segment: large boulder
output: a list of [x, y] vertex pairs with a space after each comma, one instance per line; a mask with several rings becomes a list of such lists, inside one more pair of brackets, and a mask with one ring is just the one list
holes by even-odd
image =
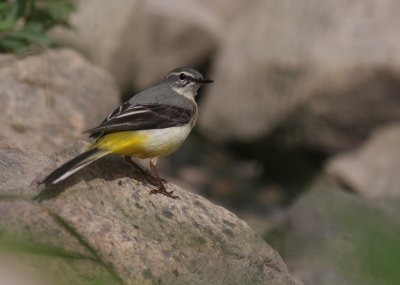
[[221, 32], [219, 36], [222, 41], [226, 37], [227, 32], [238, 19], [240, 19], [247, 9], [254, 5], [255, 1], [250, 2], [245, 0], [221, 0], [217, 1], [211, 0], [198, 0], [196, 1], [206, 9], [210, 11], [217, 16], [217, 17], [222, 23], [223, 29], [219, 31]]
[[400, 87], [400, 39], [396, 35], [400, 20], [397, 12], [400, 8], [400, 2], [393, 0], [376, 1], [350, 0], [333, 0], [318, 2], [312, 0], [288, 1], [259, 0], [230, 30], [216, 59], [211, 77], [215, 80], [202, 104], [199, 122], [202, 132], [212, 139], [222, 142], [251, 142], [267, 138], [272, 134], [277, 134], [276, 139], [290, 146], [300, 146], [330, 153], [354, 147], [364, 140], [372, 130], [385, 123], [400, 119], [400, 98], [397, 91]]
[[[105, 282], [100, 284], [278, 284], [298, 284], [290, 276], [284, 263], [278, 254], [256, 234], [247, 224], [225, 209], [215, 205], [203, 198], [169, 183], [165, 186], [181, 198], [175, 201], [162, 195], [148, 195], [153, 186], [140, 182], [133, 169], [120, 157], [110, 156], [96, 162], [52, 189], [42, 190], [28, 185], [44, 169], [69, 159], [84, 149], [86, 143], [78, 143], [71, 147], [51, 156], [34, 151], [29, 151], [2, 145], [0, 150], [0, 226], [2, 233], [0, 243], [14, 242], [14, 249], [18, 249], [17, 259], [21, 265], [25, 264], [46, 272], [60, 284], [79, 284], [93, 280]], [[36, 203], [31, 199], [34, 195], [38, 198]]]
[[329, 285], [333, 284], [350, 285], [358, 284], [369, 285], [394, 285], [400, 282], [397, 260], [400, 254], [399, 239], [400, 230], [398, 198], [380, 199], [376, 201], [369, 201], [345, 192], [343, 188], [331, 180], [322, 177], [317, 183], [292, 206], [280, 229], [270, 236], [270, 242], [279, 248], [293, 275], [309, 285]]
[[356, 150], [347, 153], [339, 154], [328, 161], [326, 168], [326, 172], [347, 187], [365, 197], [371, 198], [388, 197], [400, 197], [400, 178], [399, 174], [400, 164], [400, 125], [396, 124], [381, 129], [373, 133], [371, 137], [363, 146]]
[[[223, 20], [218, 17], [215, 12], [207, 8], [201, 1], [191, 0], [175, 0], [171, 1], [153, 0], [145, 1], [119, 0], [115, 1], [101, 0], [78, 1], [78, 11], [71, 18], [72, 23], [77, 29], [73, 31], [68, 31], [57, 29], [52, 32], [52, 37], [59, 43], [76, 48], [85, 54], [94, 62], [112, 73], [116, 79], [119, 86], [124, 92], [133, 88], [142, 89], [158, 81], [169, 71], [179, 66], [204, 66], [215, 48], [223, 32]], [[237, 11], [238, 9], [228, 9], [228, 11]]]
[[0, 111], [2, 115], [0, 119], [1, 132], [0, 137], [0, 142], [6, 142], [10, 145], [43, 151], [50, 153], [75, 140], [86, 129], [96, 124], [104, 118], [119, 103], [119, 94], [113, 79], [108, 73], [96, 67], [74, 51], [67, 49], [49, 50], [41, 54], [20, 59], [9, 55], [0, 55]]

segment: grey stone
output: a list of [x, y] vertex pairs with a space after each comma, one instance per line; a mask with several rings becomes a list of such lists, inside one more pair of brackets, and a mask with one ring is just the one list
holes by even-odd
[[339, 184], [323, 176], [290, 208], [286, 219], [280, 227], [270, 238], [269, 242], [279, 249], [294, 277], [302, 280], [304, 284], [315, 285], [323, 285], [340, 284], [347, 285], [360, 284], [371, 285], [380, 284], [385, 285], [398, 284], [400, 277], [396, 261], [400, 253], [398, 238], [400, 232], [398, 198], [380, 199], [376, 201], [369, 201], [348, 193]]
[[[298, 284], [290, 276], [284, 263], [276, 251], [263, 241], [247, 224], [225, 209], [213, 204], [202, 197], [182, 189], [170, 183], [166, 185], [168, 190], [172, 190], [181, 200], [173, 200], [161, 195], [148, 195], [153, 186], [141, 183], [133, 169], [117, 156], [104, 157], [58, 185], [44, 191], [28, 185], [43, 169], [60, 164], [83, 150], [87, 144], [79, 143], [52, 156], [5, 146], [0, 147], [0, 218], [0, 228], [11, 236], [23, 237], [38, 244], [50, 246], [66, 256], [47, 257], [25, 254], [23, 261], [37, 266], [42, 265], [52, 274], [60, 274], [61, 270], [70, 284], [82, 284], [82, 280], [90, 280], [102, 277], [110, 280], [108, 284]], [[28, 199], [40, 193], [39, 203]]]
[[333, 0], [320, 2], [312, 0], [290, 1], [260, 1], [252, 5], [230, 30], [213, 65], [212, 77], [215, 81], [203, 101], [199, 121], [202, 132], [211, 139], [221, 142], [251, 142], [264, 139], [278, 132], [277, 140], [287, 145], [307, 147], [330, 153], [348, 149], [361, 143], [371, 131], [383, 124], [400, 119], [400, 98], [397, 91], [400, 85], [400, 41], [395, 27], [400, 24], [397, 12], [400, 8], [399, 2], [394, 0], [377, 1], [349, 0]]
[[339, 154], [330, 159], [326, 166], [326, 172], [338, 181], [354, 191], [365, 197], [373, 199], [381, 197], [400, 197], [400, 179], [399, 175], [400, 163], [400, 125], [397, 124], [385, 127], [373, 133], [368, 141], [358, 149], [345, 153]]
[[[77, 27], [77, 31], [67, 31], [59, 29], [52, 31], [52, 37], [59, 43], [76, 48], [85, 54], [96, 64], [111, 72], [117, 80], [118, 85], [123, 91], [130, 90], [134, 87], [140, 90], [158, 81], [169, 71], [180, 66], [196, 66], [203, 65], [217, 45], [218, 39], [222, 32], [222, 21], [211, 11], [205, 8], [198, 0], [180, 0], [166, 1], [158, 0], [142, 1], [120, 0], [116, 1], [100, 0], [78, 1], [78, 11], [71, 18], [71, 23]], [[109, 21], [114, 22], [111, 26]]]
[[55, 284], [44, 280], [40, 276], [36, 276], [30, 272], [29, 268], [21, 266], [17, 264], [13, 264], [9, 257], [5, 258], [5, 256], [0, 256], [0, 284], [9, 285], [46, 285]]
[[119, 95], [114, 81], [108, 73], [94, 66], [74, 51], [66, 49], [50, 50], [38, 55], [31, 56], [21, 59], [7, 55], [0, 55], [0, 111], [2, 115], [0, 119], [1, 132], [0, 137], [0, 142], [5, 142], [9, 145], [38, 150], [50, 153], [73, 141], [81, 136], [81, 132], [102, 120], [119, 102]]
[[222, 21], [223, 28], [222, 32], [220, 36], [223, 39], [226, 35], [228, 30], [233, 26], [235, 22], [239, 20], [248, 8], [249, 9], [256, 1], [236, 0], [221, 0], [217, 1], [211, 0], [197, 0], [197, 2], [212, 13], [215, 14], [220, 21]]

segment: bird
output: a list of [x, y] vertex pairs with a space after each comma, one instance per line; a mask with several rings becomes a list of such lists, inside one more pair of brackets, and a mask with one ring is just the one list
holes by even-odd
[[97, 160], [109, 154], [117, 154], [132, 162], [131, 158], [150, 159], [150, 167], [155, 177], [158, 188], [149, 194], [162, 194], [175, 200], [180, 197], [173, 195], [173, 191], [167, 191], [157, 169], [157, 159], [162, 156], [166, 156], [176, 151], [183, 143], [195, 125], [198, 115], [198, 107], [195, 100], [199, 88], [205, 84], [212, 83], [214, 80], [207, 79], [196, 69], [189, 67], [180, 67], [171, 71], [157, 84], [136, 94], [119, 106], [104, 119], [99, 125], [84, 132], [95, 140], [86, 151], [57, 168], [39, 183], [46, 187], [56, 184]]

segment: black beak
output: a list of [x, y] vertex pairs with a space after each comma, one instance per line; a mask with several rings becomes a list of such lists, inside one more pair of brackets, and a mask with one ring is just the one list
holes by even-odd
[[210, 79], [207, 79], [203, 78], [201, 79], [195, 79], [194, 81], [198, 83], [205, 84], [213, 83], [214, 81]]

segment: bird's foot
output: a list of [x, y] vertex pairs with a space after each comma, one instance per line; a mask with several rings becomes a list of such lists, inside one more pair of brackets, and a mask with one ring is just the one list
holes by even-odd
[[166, 186], [162, 186], [160, 187], [156, 190], [154, 190], [150, 191], [150, 195], [157, 194], [161, 194], [166, 196], [172, 199], [181, 199], [177, 196], [173, 195], [173, 191], [167, 191], [165, 187]]

